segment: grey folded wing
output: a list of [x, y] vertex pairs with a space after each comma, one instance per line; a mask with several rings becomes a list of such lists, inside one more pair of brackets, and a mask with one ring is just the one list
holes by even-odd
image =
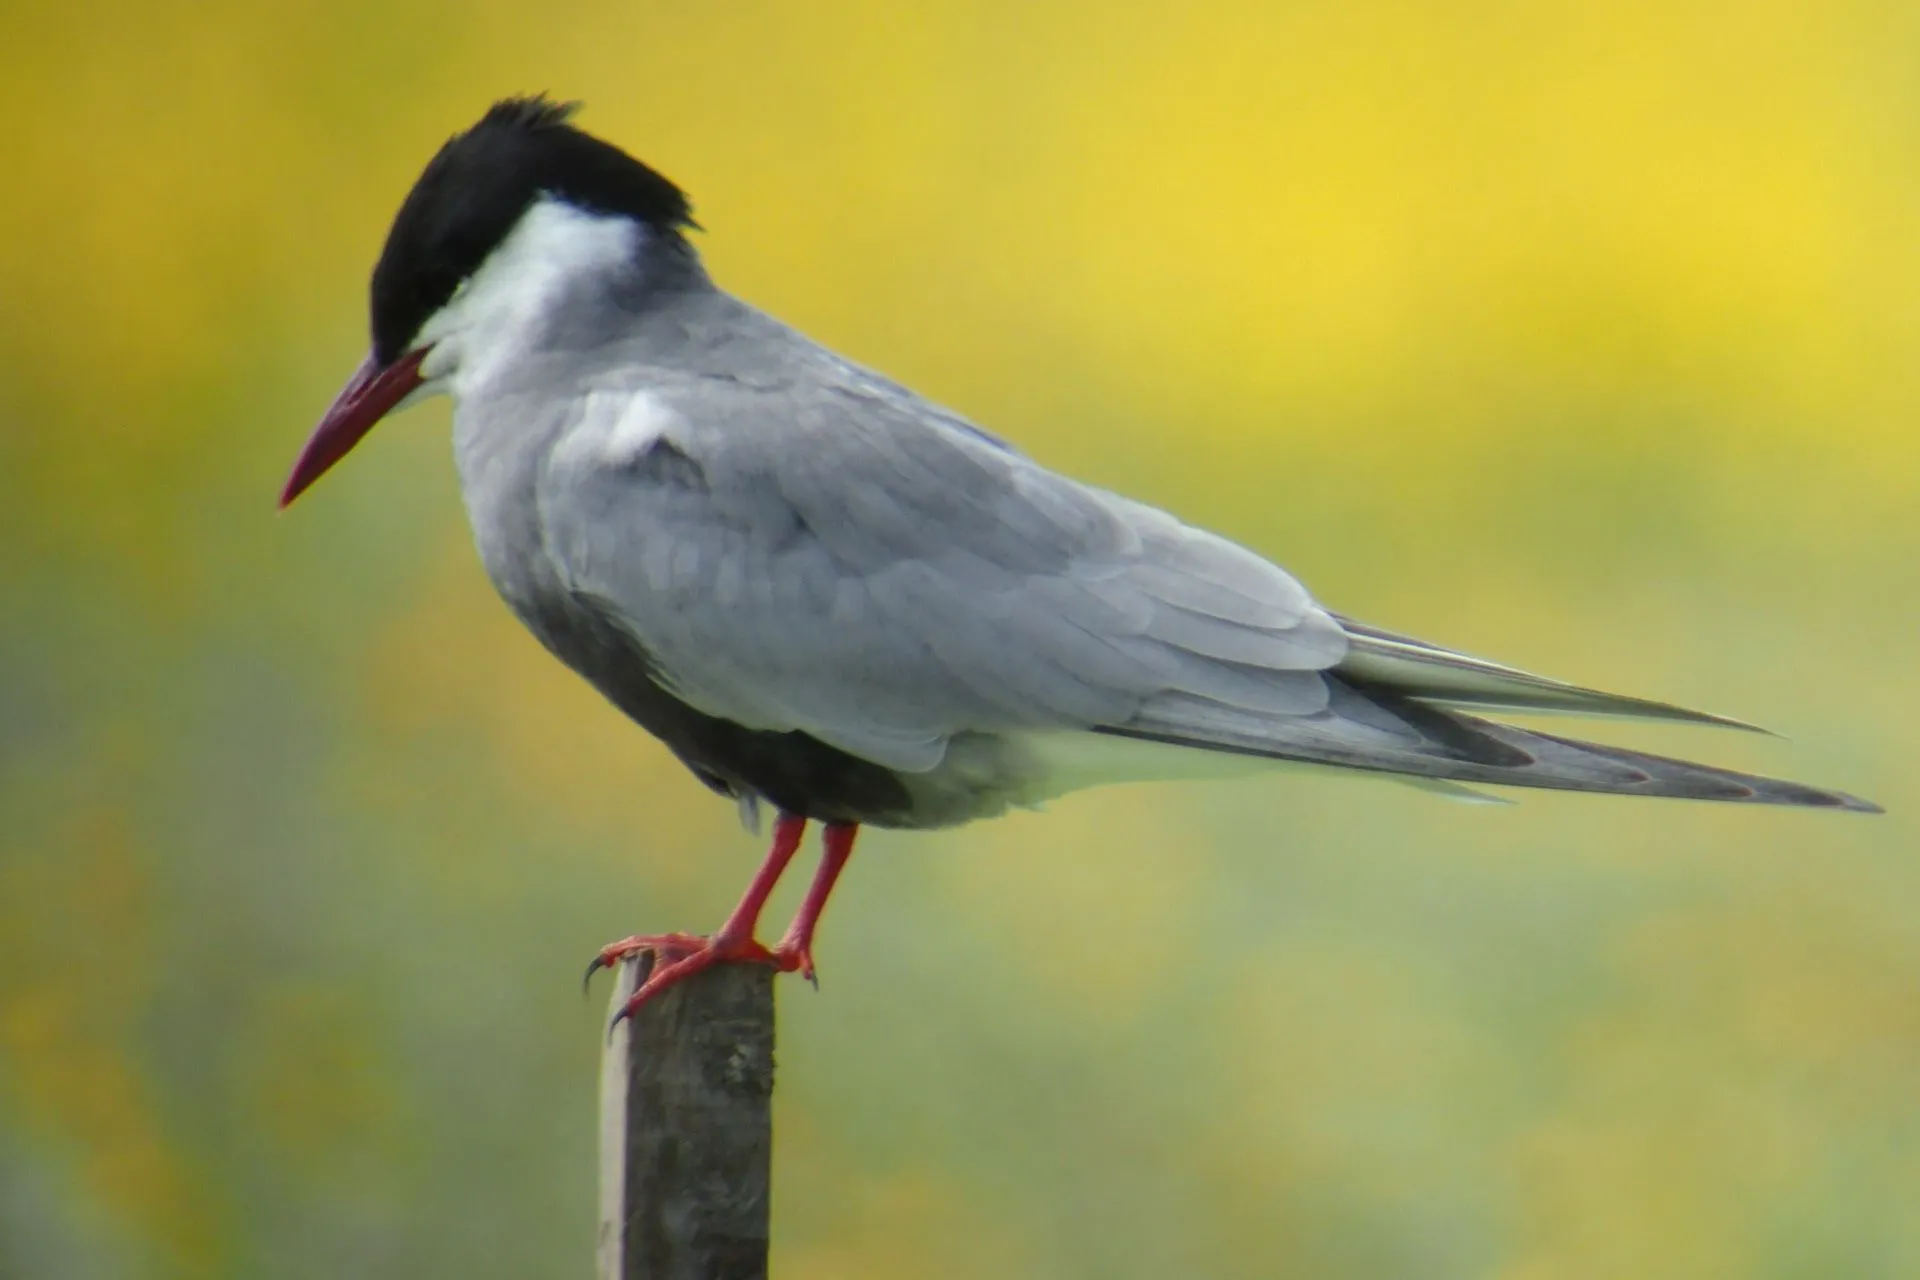
[[713, 379], [592, 393], [552, 456], [540, 494], [540, 522], [548, 553], [569, 590], [617, 620], [652, 657], [656, 677], [694, 708], [756, 729], [797, 730], [887, 767], [920, 772], [938, 766], [954, 734], [1126, 726], [1164, 700], [1226, 706], [1264, 717], [1309, 716], [1327, 709], [1330, 688], [1320, 673], [1347, 655], [1348, 637], [1295, 579], [1254, 554], [1145, 506], [1072, 482], [900, 398], [834, 385], [768, 390]]

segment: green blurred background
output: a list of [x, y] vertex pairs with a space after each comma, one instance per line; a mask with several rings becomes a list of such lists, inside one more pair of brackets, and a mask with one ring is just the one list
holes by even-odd
[[1887, 804], [1883, 819], [1545, 795], [1487, 810], [1375, 784], [1308, 777], [1104, 790], [955, 834], [868, 836], [821, 935], [822, 993], [783, 985], [774, 1267], [781, 1277], [1902, 1277], [1920, 1274], [1920, 792], [1913, 775], [1920, 542], [1920, 9], [1896, 3], [1056, 3], [97, 3], [0, 10], [0, 1175], [0, 1276], [516, 1277], [585, 1275], [593, 1245], [593, 1087], [604, 1009], [572, 988], [599, 943], [639, 928], [711, 927], [741, 889], [761, 849], [670, 757], [543, 654], [492, 598], [470, 548], [449, 462], [445, 402], [390, 423], [287, 516], [272, 499], [308, 427], [364, 349], [364, 282], [394, 208], [431, 150], [499, 95], [541, 88], [589, 102], [584, 120], [690, 188], [714, 273], [735, 291], [1010, 436], [1046, 462], [1159, 503], [1282, 559], [1338, 609], [1569, 678], [1751, 717], [1793, 741], [1602, 724], [1601, 735], [1848, 788]]

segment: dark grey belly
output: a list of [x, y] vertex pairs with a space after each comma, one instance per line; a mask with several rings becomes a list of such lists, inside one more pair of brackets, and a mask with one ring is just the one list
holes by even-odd
[[756, 794], [782, 811], [821, 821], [909, 827], [927, 825], [931, 814], [916, 814], [907, 789], [892, 770], [858, 758], [802, 733], [755, 730], [700, 712], [675, 697], [652, 678], [653, 662], [644, 648], [590, 602], [572, 599], [526, 607], [511, 601], [524, 622], [554, 654], [589, 681], [618, 708], [668, 746], [707, 785], [724, 795]]

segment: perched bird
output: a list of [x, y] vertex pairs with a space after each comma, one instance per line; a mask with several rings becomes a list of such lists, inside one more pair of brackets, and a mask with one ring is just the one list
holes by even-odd
[[[776, 810], [771, 851], [740, 903], [715, 935], [638, 935], [603, 949], [595, 965], [650, 951], [654, 968], [624, 1013], [715, 961], [753, 961], [812, 975], [813, 930], [862, 824], [925, 829], [960, 824], [1103, 782], [1235, 772], [1272, 762], [1367, 770], [1446, 790], [1485, 784], [1870, 811], [1876, 806], [1842, 793], [1551, 735], [1485, 719], [1460, 708], [1586, 713], [1746, 726], [1667, 704], [1584, 689], [1438, 647], [1327, 611], [1293, 577], [1257, 554], [1146, 505], [1057, 475], [955, 413], [845, 359], [716, 287], [689, 240], [690, 201], [668, 178], [571, 124], [572, 107], [538, 97], [503, 100], [435, 154], [399, 209], [371, 279], [371, 352], [313, 431], [280, 497], [288, 505], [392, 410], [444, 392], [452, 396], [458, 478], [483, 564], [502, 598], [543, 644], [752, 819], [762, 802]], [[757, 917], [812, 819], [825, 824], [823, 861], [789, 931], [770, 949], [754, 939]]]

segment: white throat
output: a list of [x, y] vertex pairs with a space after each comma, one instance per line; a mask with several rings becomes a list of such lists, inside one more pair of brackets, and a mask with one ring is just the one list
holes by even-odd
[[448, 302], [423, 325], [414, 345], [432, 345], [421, 371], [435, 389], [446, 389], [458, 400], [492, 386], [545, 337], [558, 310], [630, 264], [642, 229], [628, 217], [592, 214], [550, 197], [542, 197], [529, 207], [514, 228]]

